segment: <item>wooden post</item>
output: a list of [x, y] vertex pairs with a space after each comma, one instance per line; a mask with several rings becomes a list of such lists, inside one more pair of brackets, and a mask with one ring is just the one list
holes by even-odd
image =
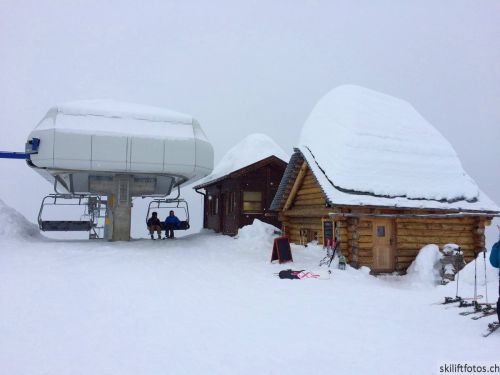
[[290, 193], [285, 203], [283, 210], [284, 211], [288, 210], [291, 206], [299, 188], [305, 175], [307, 171], [308, 165], [307, 167], [307, 162], [304, 161], [301, 167], [293, 185]]
[[[483, 218], [479, 218], [479, 217], [475, 219], [474, 224], [474, 251], [478, 253], [482, 251], [485, 251], [485, 219]], [[469, 259], [467, 260], [470, 260], [470, 256]]]
[[348, 218], [348, 226], [347, 230], [351, 232], [349, 238], [351, 238], [351, 247], [350, 251], [351, 257], [351, 266], [355, 268], [359, 268], [358, 251], [358, 243], [359, 237], [358, 230], [359, 218], [355, 217]]

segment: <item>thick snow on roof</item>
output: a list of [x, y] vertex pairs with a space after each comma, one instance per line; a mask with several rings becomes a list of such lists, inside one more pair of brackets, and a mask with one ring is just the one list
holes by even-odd
[[41, 122], [36, 126], [37, 130], [51, 129], [55, 128], [62, 132], [71, 133], [130, 136], [170, 139], [190, 139], [195, 138], [207, 140], [197, 121], [189, 115], [178, 113], [167, 109], [131, 103], [121, 102], [110, 100], [80, 100], [57, 105], [51, 108]]
[[482, 194], [476, 184], [463, 169], [456, 153], [448, 141], [407, 102], [369, 89], [351, 85], [344, 85], [336, 88], [323, 97], [313, 109], [302, 130], [298, 147], [306, 157], [316, 163], [326, 178], [323, 187], [326, 193], [333, 198], [338, 197], [340, 191], [358, 193], [345, 195], [353, 195], [358, 200], [371, 200], [370, 195], [379, 197], [433, 200], [451, 202], [464, 200], [470, 202], [476, 202]]
[[480, 189], [477, 199], [472, 202], [464, 200], [456, 201], [452, 202], [421, 199], [411, 199], [404, 197], [382, 197], [369, 194], [359, 194], [342, 191], [334, 187], [322, 170], [311, 153], [307, 148], [303, 147], [301, 152], [311, 169], [327, 198], [330, 203], [336, 205], [369, 206], [379, 206], [399, 208], [436, 209], [463, 211], [485, 211], [500, 212], [500, 208], [485, 194]]
[[151, 121], [184, 123], [191, 124], [193, 120], [191, 116], [166, 109], [152, 106], [117, 101], [113, 100], [106, 99], [102, 100], [87, 100], [73, 101], [57, 105], [51, 109], [66, 115], [88, 115], [118, 118], [127, 118], [139, 120], [146, 120]]
[[275, 141], [265, 134], [255, 133], [246, 137], [234, 146], [227, 152], [216, 166], [211, 174], [198, 182], [197, 186], [206, 184], [219, 179], [229, 174], [273, 155], [288, 163], [289, 157]]

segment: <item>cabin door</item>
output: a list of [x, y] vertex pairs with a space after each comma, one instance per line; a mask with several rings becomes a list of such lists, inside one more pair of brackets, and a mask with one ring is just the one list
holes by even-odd
[[395, 225], [394, 220], [388, 219], [377, 219], [373, 221], [373, 251], [372, 270], [375, 272], [393, 272], [395, 269]]

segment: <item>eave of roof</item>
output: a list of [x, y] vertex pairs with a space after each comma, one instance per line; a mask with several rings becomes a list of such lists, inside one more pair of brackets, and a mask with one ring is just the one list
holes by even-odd
[[217, 183], [226, 179], [239, 177], [243, 175], [251, 172], [267, 165], [272, 164], [276, 164], [285, 167], [287, 166], [287, 163], [279, 158], [273, 155], [268, 157], [251, 164], [225, 175], [198, 185], [193, 187], [194, 190], [205, 188], [212, 185], [217, 184]]
[[[481, 208], [481, 202], [458, 201], [456, 202], [447, 202], [425, 199], [410, 199], [402, 197], [383, 197], [370, 194], [344, 190], [337, 187], [326, 176], [324, 172], [315, 160], [313, 154], [306, 148], [295, 149], [270, 208], [272, 211], [281, 211], [290, 191], [289, 187], [293, 182], [297, 176], [296, 172], [302, 161], [306, 161], [310, 169], [326, 199], [327, 203], [330, 207], [348, 207], [385, 208], [423, 210], [433, 210], [453, 212], [464, 212], [482, 214], [487, 214], [493, 216], [499, 215], [500, 211], [493, 202], [489, 203], [489, 199], [483, 194], [483, 198], [486, 206], [491, 205], [491, 209]], [[462, 205], [469, 206], [469, 208], [462, 207]]]

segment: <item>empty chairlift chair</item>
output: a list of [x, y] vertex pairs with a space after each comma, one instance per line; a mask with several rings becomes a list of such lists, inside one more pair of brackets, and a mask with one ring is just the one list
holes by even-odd
[[[99, 238], [98, 231], [98, 220], [104, 216], [105, 204], [98, 195], [84, 195], [62, 194], [51, 194], [43, 198], [38, 215], [38, 224], [41, 231], [76, 231], [89, 232], [89, 238]], [[45, 216], [47, 207], [58, 207], [59, 210], [65, 207], [81, 206], [84, 210], [79, 220], [61, 220], [47, 219]]]

